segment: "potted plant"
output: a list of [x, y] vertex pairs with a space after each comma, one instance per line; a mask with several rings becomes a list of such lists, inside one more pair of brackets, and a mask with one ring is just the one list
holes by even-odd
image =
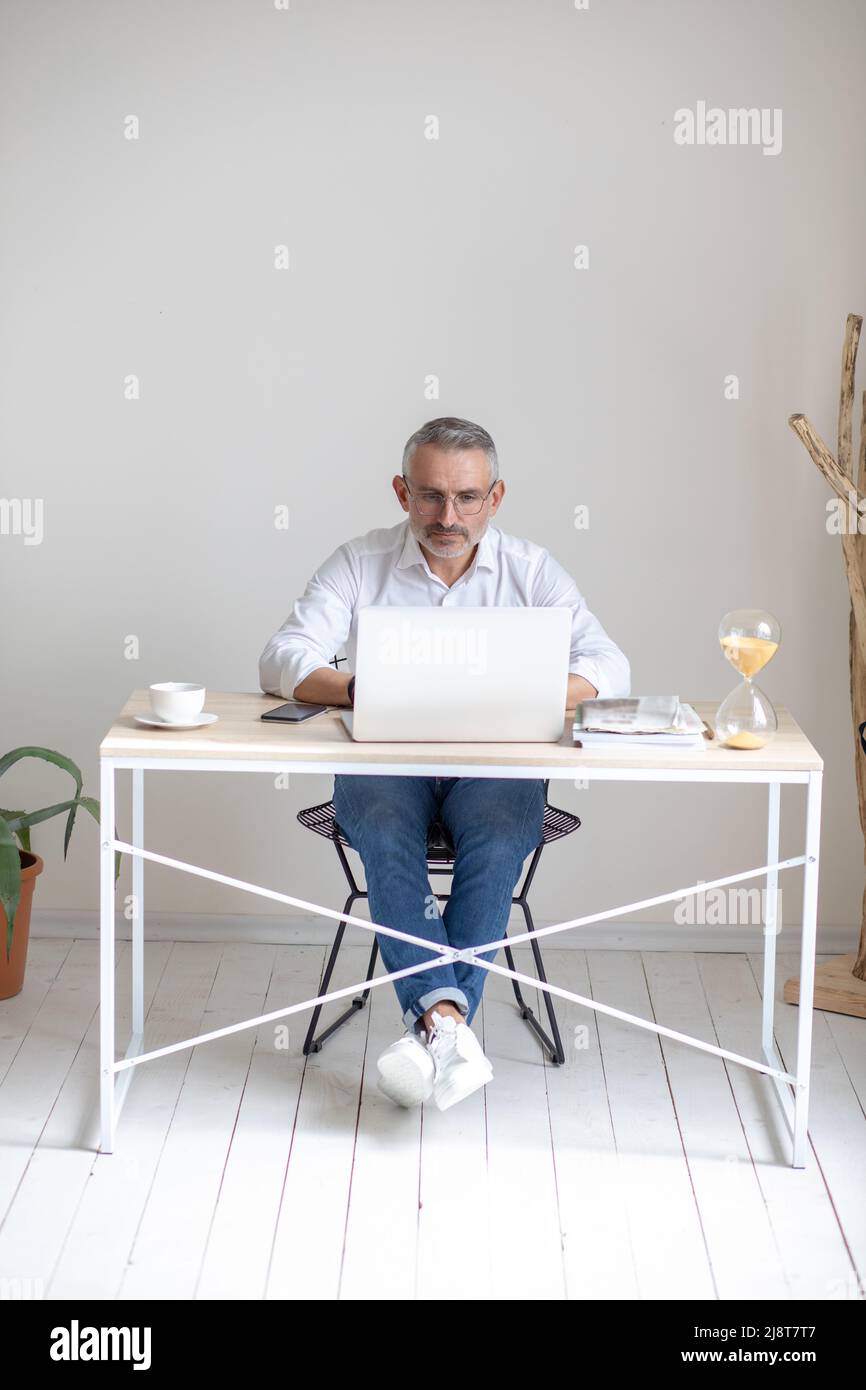
[[[100, 811], [98, 800], [82, 793], [82, 773], [71, 760], [57, 751], [35, 746], [22, 746], [0, 757], [0, 777], [15, 763], [24, 757], [37, 757], [58, 767], [73, 777], [76, 792], [72, 798], [33, 812], [26, 812], [0, 809], [0, 930], [5, 941], [5, 950], [0, 950], [0, 999], [12, 997], [22, 990], [27, 955], [32, 897], [36, 879], [44, 867], [43, 859], [31, 850], [30, 827], [65, 812], [67, 817], [64, 841], [65, 860], [78, 807], [82, 805], [99, 823]], [[119, 875], [120, 851], [115, 854], [115, 884]]]

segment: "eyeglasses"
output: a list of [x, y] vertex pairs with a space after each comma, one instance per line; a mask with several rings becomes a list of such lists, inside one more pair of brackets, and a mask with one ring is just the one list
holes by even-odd
[[[474, 516], [480, 512], [495, 483], [495, 481], [485, 493], [475, 490], [462, 491], [453, 495], [454, 509], [459, 516]], [[447, 495], [434, 490], [425, 489], [419, 490], [417, 494], [412, 494], [404, 474], [404, 481], [419, 513], [424, 516], [437, 514], [446, 505]]]

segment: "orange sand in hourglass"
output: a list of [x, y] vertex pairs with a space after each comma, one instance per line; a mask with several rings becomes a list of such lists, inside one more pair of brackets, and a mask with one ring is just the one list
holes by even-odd
[[[731, 634], [719, 640], [726, 658], [748, 681], [754, 676], [767, 664], [778, 648], [778, 643], [767, 639], [751, 636]], [[730, 735], [726, 742], [726, 746], [741, 749], [752, 749], [762, 747], [766, 741], [765, 737], [746, 730]]]
[[749, 680], [767, 664], [778, 648], [778, 643], [767, 639], [751, 636], [733, 635], [724, 636], [720, 641], [724, 654], [734, 667]]
[[767, 741], [765, 737], [749, 731], [740, 731], [740, 732], [730, 735], [725, 742], [725, 746], [738, 749], [753, 749], [763, 747]]

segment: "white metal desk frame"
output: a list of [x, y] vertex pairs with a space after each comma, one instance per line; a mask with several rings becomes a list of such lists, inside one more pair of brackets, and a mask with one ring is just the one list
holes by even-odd
[[[507, 968], [475, 957], [505, 943], [505, 939], [458, 951], [320, 905], [144, 850], [144, 771], [215, 771], [430, 776], [430, 764], [364, 764], [339, 761], [182, 758], [100, 757], [100, 1073], [101, 1153], [114, 1152], [117, 1122], [136, 1066], [171, 1053], [269, 1022], [426, 969], [458, 960], [475, 962], [478, 966], [764, 1073], [771, 1077], [792, 1144], [792, 1167], [805, 1168], [811, 1052], [822, 780], [821, 771], [726, 770], [608, 767], [530, 767], [462, 764], [435, 766], [438, 777], [481, 775], [495, 777], [573, 780], [628, 781], [760, 783], [769, 785], [767, 864], [747, 871], [535, 930], [536, 939], [765, 874], [767, 885], [762, 1002], [762, 1061], [746, 1057]], [[144, 1051], [144, 863], [147, 859], [303, 909], [424, 946], [437, 954], [417, 965], [151, 1051]], [[804, 865], [796, 1073], [785, 1072], [773, 1038], [776, 941], [776, 894], [779, 870]], [[115, 849], [132, 855], [132, 1033], [123, 1059], [115, 1060]], [[804, 854], [778, 862], [780, 789], [782, 783], [806, 786], [806, 837]], [[132, 844], [115, 838], [115, 772], [132, 769]], [[510, 946], [531, 940], [529, 932], [507, 938]]]

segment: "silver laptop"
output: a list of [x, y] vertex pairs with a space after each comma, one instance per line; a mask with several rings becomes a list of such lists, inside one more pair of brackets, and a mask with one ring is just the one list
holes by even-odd
[[563, 734], [572, 625], [572, 611], [566, 607], [432, 607], [366, 606], [359, 611], [357, 638], [355, 708], [340, 714], [354, 740], [365, 741], [557, 742]]

